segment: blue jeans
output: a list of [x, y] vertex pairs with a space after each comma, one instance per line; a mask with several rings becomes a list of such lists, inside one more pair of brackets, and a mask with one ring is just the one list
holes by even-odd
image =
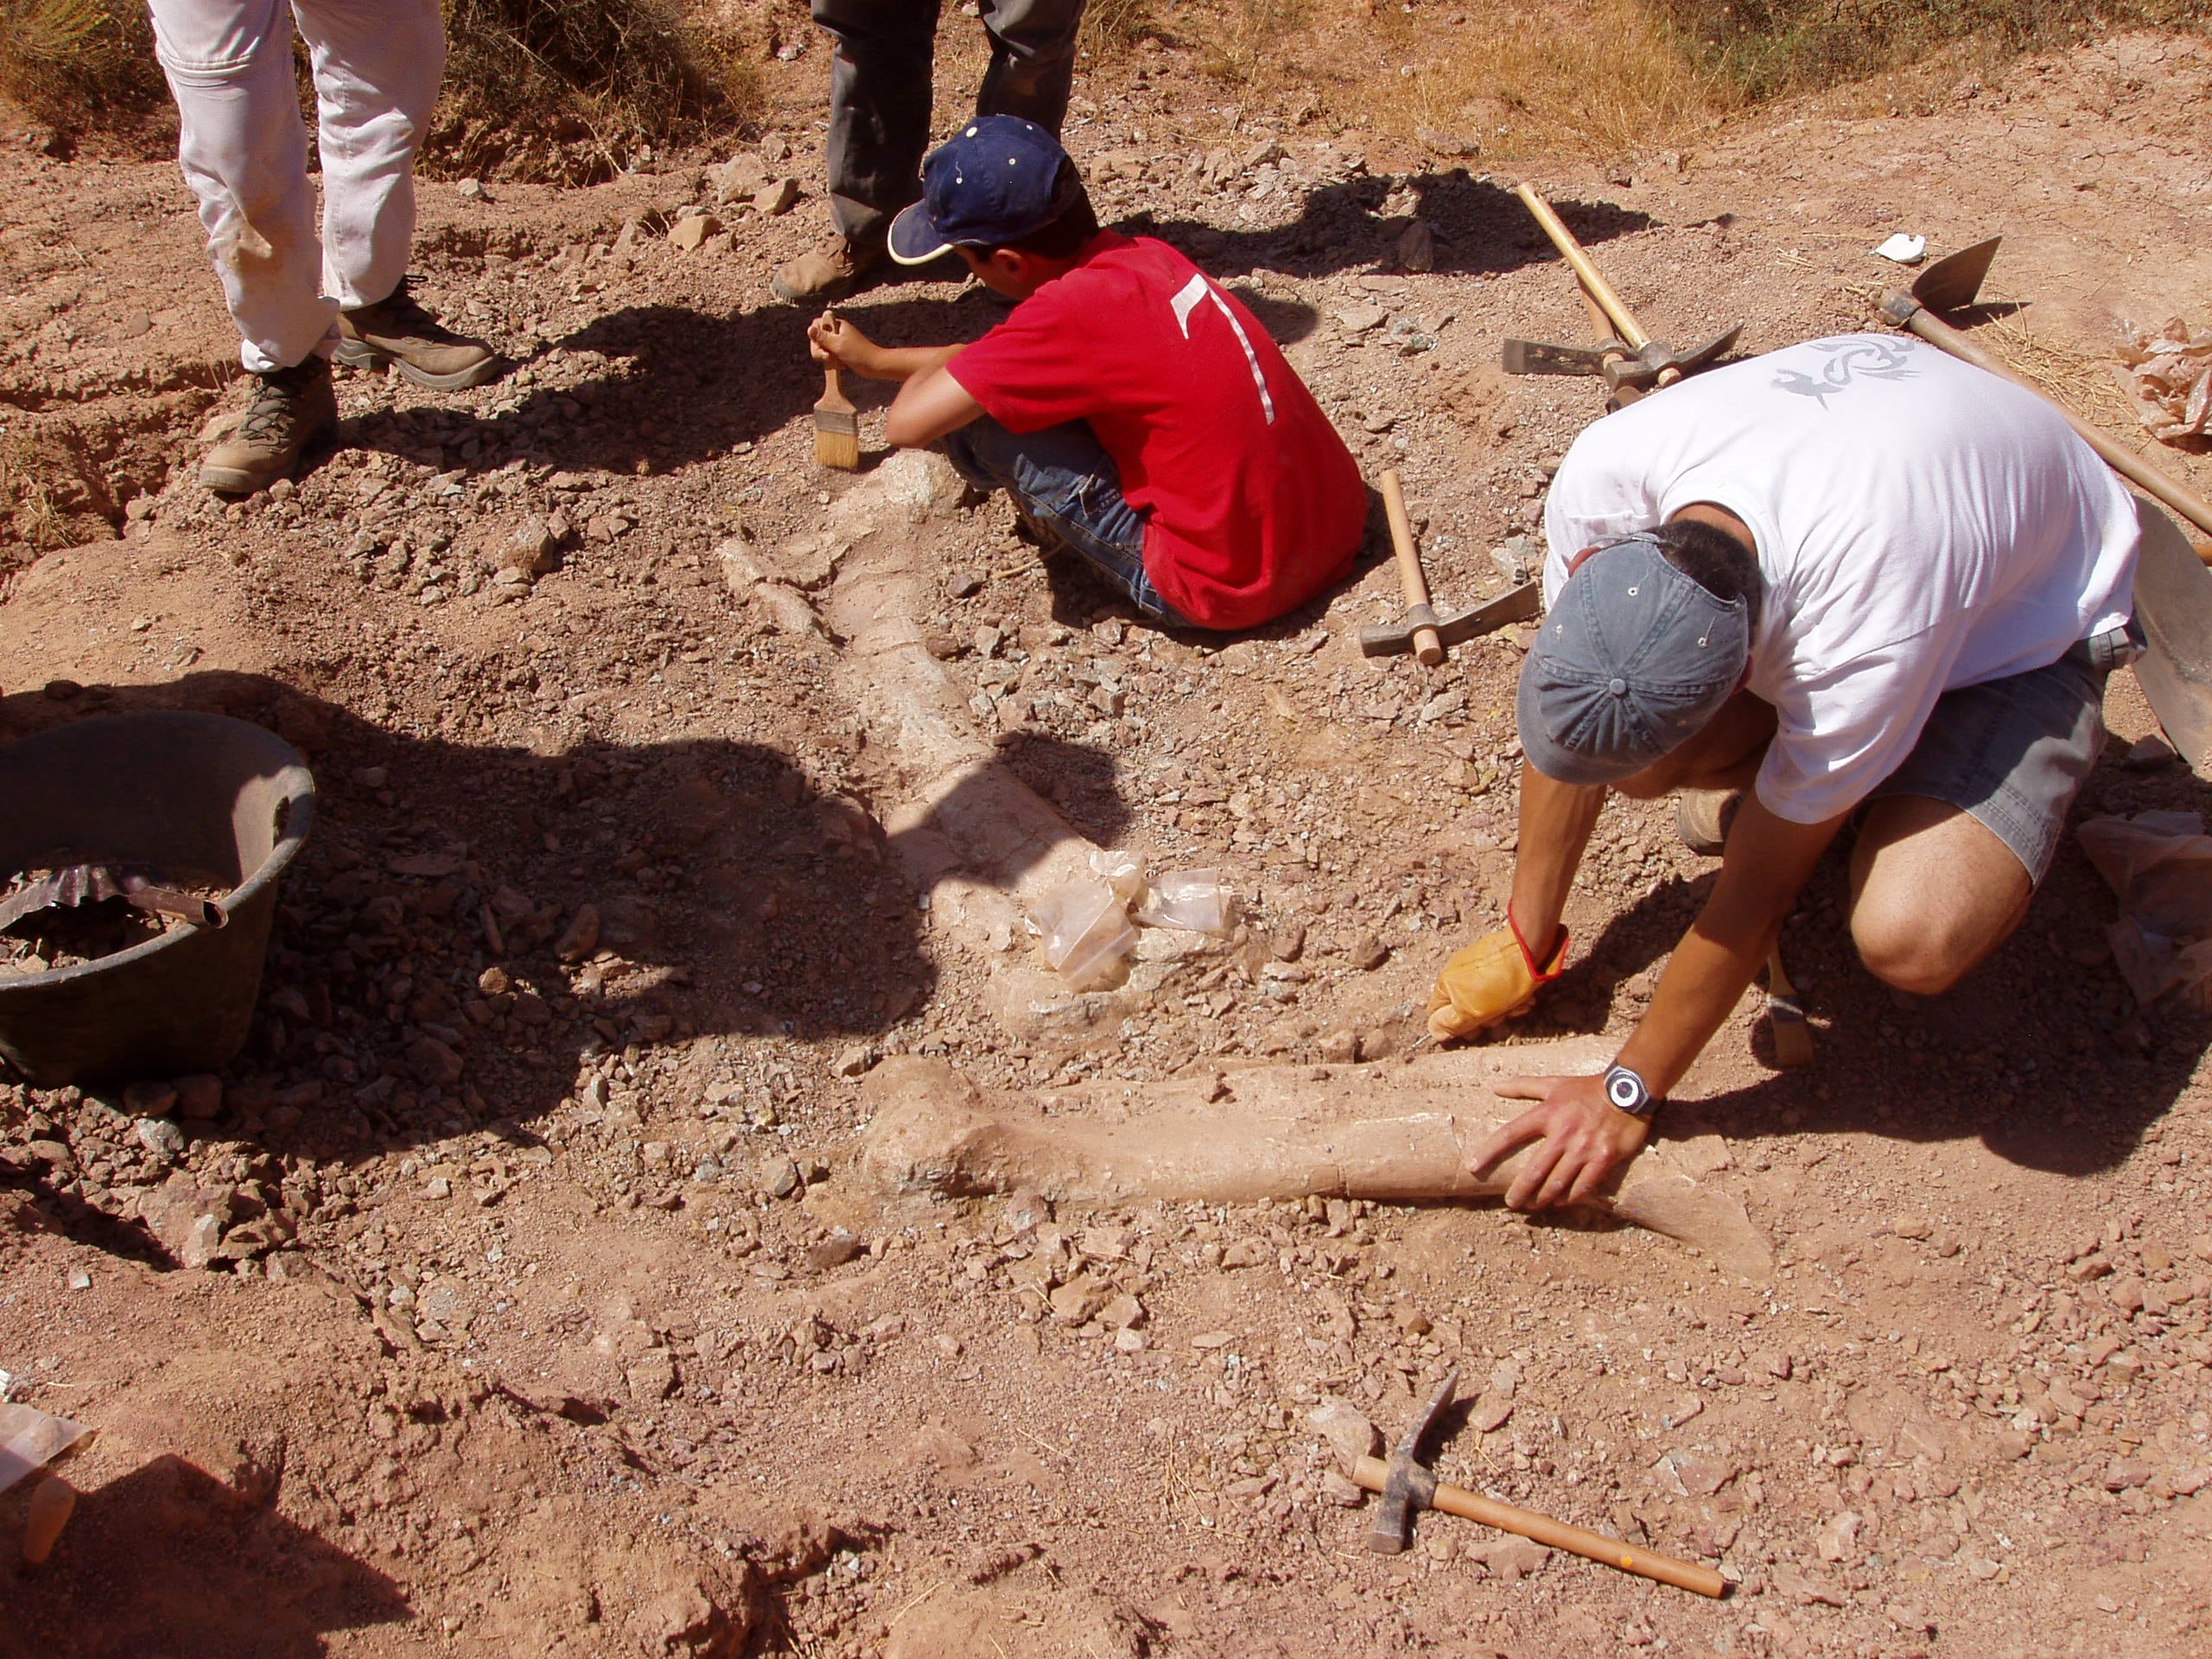
[[1087, 423], [1077, 420], [1025, 435], [1015, 435], [986, 415], [947, 435], [937, 446], [968, 482], [982, 490], [1006, 488], [1022, 517], [1048, 544], [1068, 548], [1090, 564], [1148, 618], [1169, 626], [1193, 626], [1153, 588], [1141, 558], [1146, 517], [1123, 497], [1116, 465]]

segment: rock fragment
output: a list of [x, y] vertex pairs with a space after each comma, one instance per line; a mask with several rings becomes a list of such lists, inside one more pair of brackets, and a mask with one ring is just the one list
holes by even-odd
[[1329, 1442], [1339, 1462], [1347, 1468], [1362, 1457], [1379, 1454], [1382, 1442], [1381, 1434], [1370, 1420], [1349, 1402], [1334, 1396], [1325, 1396], [1320, 1405], [1307, 1414], [1308, 1425]]

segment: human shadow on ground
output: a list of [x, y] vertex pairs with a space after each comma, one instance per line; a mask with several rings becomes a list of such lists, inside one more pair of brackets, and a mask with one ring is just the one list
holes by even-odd
[[[536, 1138], [531, 1125], [577, 1088], [583, 1067], [643, 1069], [672, 1038], [822, 1039], [882, 1034], [927, 1001], [938, 986], [899, 836], [886, 837], [863, 800], [823, 789], [790, 755], [759, 743], [696, 738], [639, 745], [590, 741], [556, 754], [406, 736], [259, 675], [212, 671], [151, 686], [89, 688], [61, 702], [33, 692], [0, 699], [0, 732], [12, 736], [94, 713], [186, 707], [268, 724], [304, 752], [319, 783], [316, 830], [286, 879], [255, 1023], [245, 1052], [226, 1068], [224, 1116], [192, 1130], [346, 1161], [487, 1127], [517, 1142]], [[1030, 731], [1004, 739], [999, 757], [1014, 774], [1046, 790], [1084, 830], [1111, 843], [1128, 821], [1113, 756]], [[960, 785], [907, 835], [932, 835], [993, 794], [983, 782]], [[1012, 880], [1020, 868], [962, 869], [982, 880]]]
[[[822, 393], [820, 372], [808, 356], [804, 334], [817, 308], [768, 303], [728, 315], [672, 304], [619, 307], [557, 341], [559, 349], [603, 354], [608, 366], [576, 385], [518, 386], [514, 408], [490, 417], [449, 407], [413, 407], [360, 416], [343, 423], [335, 440], [471, 474], [493, 471], [517, 460], [570, 470], [632, 474], [681, 470], [778, 433], [804, 416]], [[1364, 175], [1306, 192], [1296, 220], [1283, 226], [1233, 230], [1192, 219], [1160, 219], [1143, 212], [1117, 220], [1115, 228], [1166, 239], [1224, 283], [1268, 270], [1308, 279], [1355, 269], [1391, 270], [1396, 238], [1416, 214], [1437, 233], [1436, 272], [1494, 275], [1557, 256], [1511, 192], [1459, 168], [1398, 180]], [[940, 283], [893, 284], [868, 290], [839, 307], [887, 344], [944, 343], [977, 338], [1006, 315], [978, 289]], [[1554, 206], [1584, 242], [1595, 245], [1649, 226], [1649, 216], [1611, 204], [1563, 201]], [[1300, 339], [1317, 324], [1312, 308], [1281, 297], [1238, 289], [1279, 342]], [[848, 386], [864, 408], [888, 400], [891, 389], [867, 381]], [[1380, 216], [1400, 182], [1412, 193], [1414, 215]]]
[[[1395, 263], [1395, 244], [1416, 218], [1430, 226], [1435, 240], [1436, 274], [1497, 275], [1558, 257], [1542, 231], [1510, 188], [1455, 167], [1404, 176], [1363, 175], [1306, 192], [1298, 218], [1287, 224], [1233, 229], [1189, 219], [1159, 219], [1144, 211], [1117, 222], [1128, 233], [1154, 235], [1179, 248], [1217, 278], [1269, 269], [1291, 276], [1314, 278], [1364, 267], [1388, 275], [1402, 270]], [[1550, 204], [1586, 247], [1649, 227], [1649, 215], [1611, 203], [1560, 200]], [[1389, 198], [1402, 188], [1412, 193], [1412, 213], [1384, 214]]]
[[7, 1604], [10, 1636], [0, 1643], [6, 1651], [98, 1659], [136, 1659], [152, 1655], [249, 1654], [270, 1659], [318, 1659], [330, 1650], [329, 1637], [415, 1619], [400, 1584], [280, 1516], [270, 1492], [245, 1494], [174, 1454], [164, 1454], [96, 1489], [82, 1493], [49, 1560], [39, 1567], [22, 1564], [11, 1548], [0, 1565], [0, 1595]]
[[[1993, 1153], [2024, 1168], [2069, 1175], [2094, 1174], [2124, 1163], [2188, 1087], [2212, 1040], [2212, 1020], [2172, 997], [2141, 1011], [2103, 950], [2104, 931], [2117, 912], [2113, 896], [2080, 852], [2070, 832], [2021, 926], [1997, 952], [1942, 997], [1903, 997], [1861, 964], [1848, 933], [1849, 836], [1839, 837], [1804, 889], [1783, 936], [1785, 960], [1815, 1029], [1815, 1064], [1705, 1101], [1675, 1115], [1674, 1131], [1782, 1135], [1857, 1131], [1923, 1142], [1978, 1137]], [[1617, 911], [1517, 1030], [1527, 1035], [1602, 1032], [1612, 1007], [1637, 1012], [1619, 983], [1646, 973], [1675, 948], [1702, 906], [1713, 878], [1663, 879]], [[2178, 806], [2212, 816], [2212, 789], [2177, 766], [2152, 774], [2126, 769], [2111, 744], [2070, 818]], [[1770, 1032], [1761, 1016], [1752, 1047], [1762, 1064], [1775, 1065]]]

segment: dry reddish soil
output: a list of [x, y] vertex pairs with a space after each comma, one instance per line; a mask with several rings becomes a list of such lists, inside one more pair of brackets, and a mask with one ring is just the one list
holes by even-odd
[[[884, 1196], [859, 1167], [872, 1066], [935, 1057], [994, 1090], [1053, 1090], [1281, 1065], [1382, 1103], [1442, 957], [1497, 922], [1514, 837], [1513, 636], [1430, 671], [1357, 656], [1356, 630], [1395, 608], [1387, 560], [1303, 615], [1239, 642], [1165, 637], [1018, 538], [1003, 504], [891, 496], [928, 475], [880, 465], [873, 390], [861, 475], [814, 469], [801, 315], [767, 301], [766, 274], [819, 231], [819, 43], [776, 69], [781, 133], [591, 188], [426, 184], [418, 260], [425, 297], [518, 360], [500, 382], [448, 397], [346, 374], [340, 436], [293, 488], [225, 505], [191, 482], [202, 422], [237, 405], [231, 338], [173, 165], [7, 156], [0, 408], [25, 503], [0, 612], [0, 730], [16, 735], [100, 712], [186, 706], [270, 723], [313, 763], [320, 823], [288, 887], [251, 1041], [219, 1080], [89, 1092], [0, 1086], [0, 1355], [11, 1396], [100, 1430], [68, 1471], [86, 1496], [48, 1565], [0, 1557], [8, 1655], [1140, 1655], [1507, 1654], [2185, 1655], [2212, 1640], [2212, 1107], [2201, 1016], [2133, 1005], [2101, 943], [2112, 902], [2070, 844], [2017, 938], [1950, 997], [1902, 1003], [1863, 973], [1840, 929], [1840, 861], [1817, 874], [1784, 941], [1820, 1045], [1812, 1070], [1777, 1075], [1755, 996], [1715, 1039], [1669, 1142], [1772, 1241], [1768, 1275], [1604, 1221], [1529, 1223], [1491, 1207], [1072, 1205]], [[1867, 118], [1846, 94], [1607, 171], [1562, 165], [1542, 181], [1656, 332], [1688, 340], [1740, 319], [1748, 351], [1859, 325], [1890, 272], [1865, 251], [1895, 229], [1948, 250], [2001, 229], [2009, 346], [2092, 389], [2113, 319], [2201, 310], [2212, 283], [2202, 48], [2130, 36], [1964, 85], [1929, 113]], [[1069, 136], [1107, 217], [1174, 240], [1250, 299], [1372, 470], [1402, 468], [1441, 599], [1502, 592], [1496, 549], [1537, 523], [1548, 470], [1600, 404], [1592, 382], [1506, 380], [1493, 368], [1502, 334], [1580, 337], [1570, 283], [1500, 179], [1369, 136], [1230, 104], [1174, 52], [1151, 48], [1084, 81]], [[1089, 841], [1231, 872], [1249, 906], [1236, 940], [1173, 944], [1116, 1000], [1009, 998], [1032, 954], [984, 903], [1024, 868], [964, 854], [991, 830], [912, 803], [957, 755], [991, 757]], [[1389, 1432], [1451, 1363], [1479, 1404], [1438, 1458], [1463, 1483], [1727, 1570], [1732, 1594], [1712, 1603], [1439, 1516], [1394, 1560], [1371, 1555], [1311, 1413], [1336, 1398]], [[1711, 875], [1655, 810], [1611, 805], [1571, 914], [1575, 968], [1505, 1042], [1625, 1032]], [[2186, 772], [2123, 763], [2153, 721], [2124, 675], [2084, 813], [2208, 804]], [[922, 283], [864, 296], [852, 315], [896, 342], [981, 332], [995, 315], [980, 296]], [[855, 641], [886, 620], [907, 630], [908, 720]], [[716, 202], [718, 181], [792, 178], [804, 198], [781, 216]], [[948, 15], [944, 120], [973, 95], [973, 25]], [[668, 240], [688, 206], [721, 221], [688, 251]], [[1433, 234], [1433, 270], [1400, 268], [1414, 219]]]

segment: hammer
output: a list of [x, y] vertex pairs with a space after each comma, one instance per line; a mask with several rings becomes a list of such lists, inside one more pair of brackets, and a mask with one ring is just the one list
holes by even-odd
[[1531, 187], [1523, 182], [1515, 191], [1576, 275], [1587, 301], [1616, 335], [1593, 346], [1567, 346], [1510, 338], [1503, 344], [1503, 368], [1511, 374], [1588, 374], [1604, 378], [1618, 402], [1630, 402], [1643, 391], [1675, 384], [1687, 373], [1708, 364], [1733, 346], [1742, 327], [1739, 323], [1693, 351], [1682, 352], [1649, 337], [1563, 222]]
[[1440, 613], [1433, 608], [1415, 544], [1398, 474], [1394, 469], [1384, 472], [1379, 480], [1398, 571], [1408, 608], [1403, 617], [1395, 623], [1362, 628], [1360, 637], [1361, 653], [1370, 657], [1410, 653], [1425, 667], [1443, 662], [1447, 647], [1539, 614], [1541, 608], [1540, 583], [1526, 582], [1486, 604]]
[[1440, 1481], [1418, 1459], [1419, 1446], [1451, 1401], [1458, 1372], [1449, 1372], [1401, 1439], [1387, 1463], [1370, 1455], [1357, 1459], [1350, 1473], [1357, 1484], [1382, 1496], [1366, 1541], [1370, 1550], [1392, 1555], [1405, 1550], [1413, 1516], [1419, 1510], [1433, 1509], [1490, 1525], [1640, 1575], [1718, 1599], [1726, 1592], [1726, 1580], [1713, 1569], [1649, 1551]]

